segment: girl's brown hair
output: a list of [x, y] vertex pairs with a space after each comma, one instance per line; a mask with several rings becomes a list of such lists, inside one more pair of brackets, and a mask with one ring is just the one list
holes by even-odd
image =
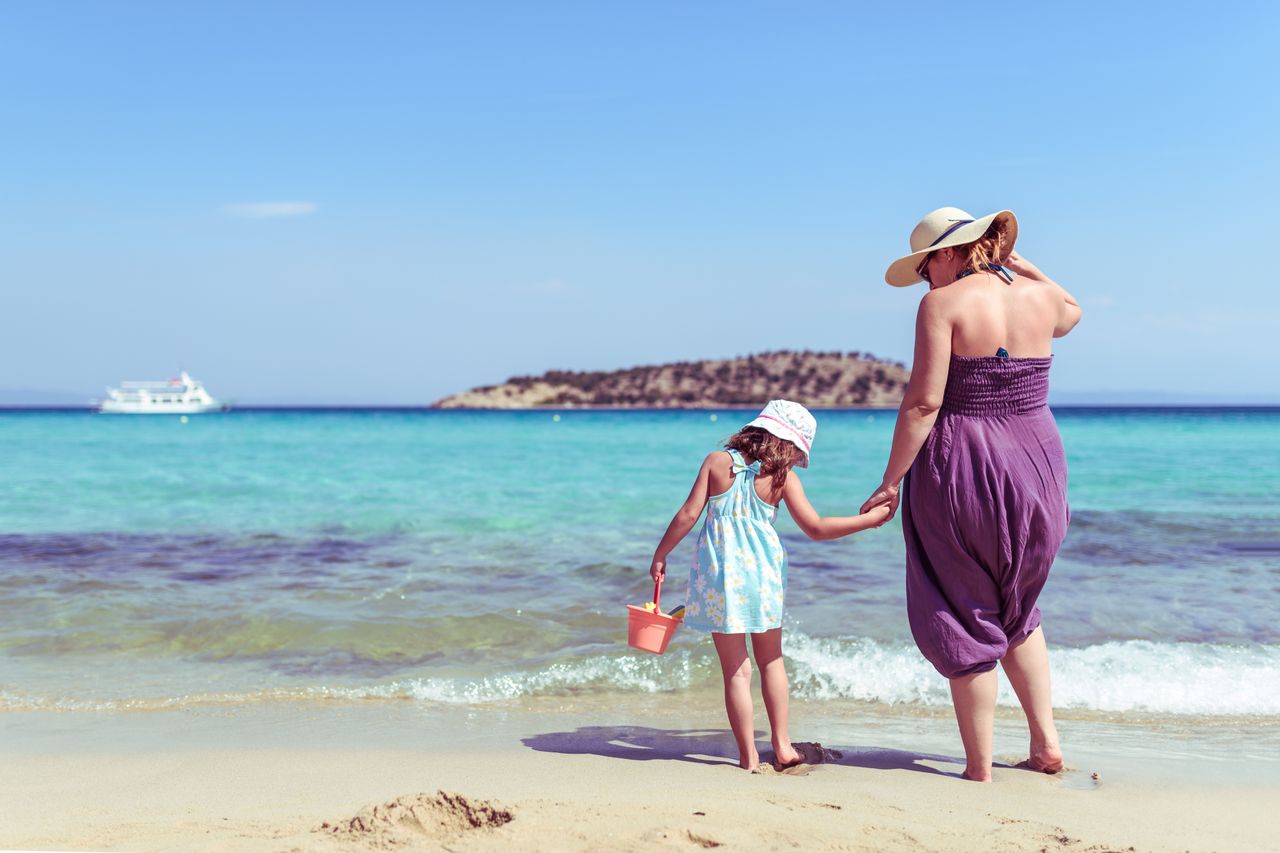
[[998, 217], [990, 225], [981, 238], [971, 243], [954, 247], [954, 251], [963, 262], [960, 269], [983, 270], [987, 264], [998, 264], [1008, 255], [1008, 219]]
[[803, 453], [794, 443], [778, 437], [759, 427], [747, 426], [731, 436], [725, 443], [726, 448], [736, 450], [744, 456], [749, 463], [758, 460], [761, 464], [761, 475], [772, 477], [772, 488], [775, 493], [781, 491], [786, 481], [787, 474], [791, 468], [803, 459]]

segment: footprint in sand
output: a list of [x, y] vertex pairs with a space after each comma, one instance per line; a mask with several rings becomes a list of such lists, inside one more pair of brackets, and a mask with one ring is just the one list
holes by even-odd
[[708, 849], [722, 846], [722, 843], [711, 838], [697, 834], [691, 831], [687, 831], [687, 836], [690, 841], [703, 848]]
[[647, 848], [670, 847], [684, 848], [690, 843], [702, 848], [709, 849], [724, 846], [723, 842], [717, 840], [711, 837], [688, 829], [678, 830], [671, 828], [662, 828], [649, 831], [642, 836], [642, 846]]
[[438, 791], [434, 796], [426, 794], [406, 795], [385, 803], [365, 807], [353, 817], [331, 822], [327, 821], [312, 831], [341, 836], [365, 838], [374, 841], [392, 841], [426, 836], [436, 838], [472, 831], [499, 827], [515, 819], [511, 811], [488, 801], [470, 801], [461, 795]]

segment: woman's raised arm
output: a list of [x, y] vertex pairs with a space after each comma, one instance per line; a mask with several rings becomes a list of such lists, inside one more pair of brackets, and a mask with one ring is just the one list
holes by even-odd
[[1057, 291], [1061, 300], [1058, 306], [1058, 313], [1054, 331], [1054, 338], [1062, 337], [1069, 333], [1082, 318], [1082, 310], [1077, 300], [1064, 288], [1015, 251], [1011, 251], [1005, 263], [1010, 270], [1026, 278], [1044, 283]]

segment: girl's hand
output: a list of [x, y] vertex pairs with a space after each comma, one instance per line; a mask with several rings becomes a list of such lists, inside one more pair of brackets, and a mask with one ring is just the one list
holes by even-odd
[[651, 579], [656, 583], [662, 582], [665, 579], [666, 559], [654, 559], [651, 565], [650, 571]]
[[889, 521], [895, 513], [888, 503], [880, 504], [867, 512], [872, 516], [874, 521], [874, 528], [879, 528]]
[[859, 512], [866, 513], [880, 505], [888, 505], [889, 513], [882, 523], [886, 522], [896, 514], [900, 498], [899, 492], [900, 488], [899, 484], [882, 484], [862, 506]]

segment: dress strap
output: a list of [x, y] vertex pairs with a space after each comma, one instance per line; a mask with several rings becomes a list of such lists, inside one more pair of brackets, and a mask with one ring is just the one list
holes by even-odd
[[[981, 264], [982, 268], [991, 272], [1004, 279], [1007, 283], [1011, 284], [1015, 274], [1009, 269], [998, 264]], [[961, 271], [956, 277], [956, 281], [974, 273], [976, 271], [971, 269]]]
[[749, 472], [756, 477], [760, 474], [761, 464], [759, 460], [749, 464], [746, 463], [745, 459], [740, 452], [734, 449], [728, 449], [732, 462], [731, 474], [736, 478], [743, 473]]

